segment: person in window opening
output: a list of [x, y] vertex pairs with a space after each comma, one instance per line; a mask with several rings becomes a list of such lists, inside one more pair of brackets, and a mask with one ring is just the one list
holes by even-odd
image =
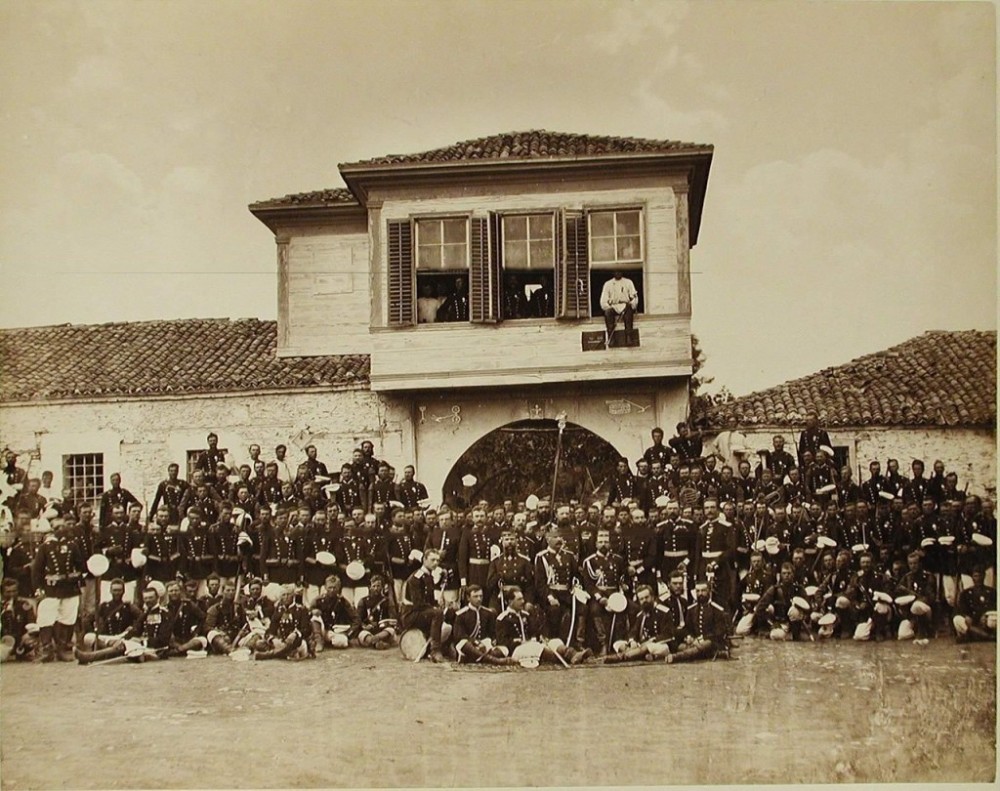
[[632, 281], [624, 276], [622, 271], [618, 270], [613, 273], [613, 278], [604, 283], [600, 300], [600, 304], [605, 316], [609, 347], [613, 345], [613, 332], [619, 316], [623, 316], [625, 329], [628, 334], [632, 331], [634, 314], [638, 306], [638, 293]]
[[438, 312], [444, 302], [444, 298], [440, 296], [435, 296], [433, 284], [425, 283], [420, 287], [420, 295], [417, 301], [417, 317], [418, 323], [435, 323], [438, 319]]
[[547, 275], [540, 275], [539, 287], [532, 292], [528, 305], [528, 314], [533, 317], [543, 318], [554, 316], [553, 301], [553, 295], [551, 277]]
[[437, 313], [437, 320], [449, 322], [469, 321], [469, 301], [464, 277], [456, 277], [454, 281], [454, 289], [446, 298]]
[[505, 285], [503, 297], [503, 318], [508, 319], [518, 319], [528, 317], [528, 301], [525, 295], [524, 285], [515, 274], [509, 273], [505, 275]]

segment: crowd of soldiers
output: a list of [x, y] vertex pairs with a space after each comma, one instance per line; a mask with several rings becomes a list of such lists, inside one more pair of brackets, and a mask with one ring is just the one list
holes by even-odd
[[227, 655], [234, 659], [308, 658], [327, 648], [400, 648], [406, 658], [494, 665], [650, 661], [676, 662], [728, 655], [734, 639], [754, 635], [786, 640], [898, 638], [924, 642], [945, 630], [960, 641], [996, 639], [995, 520], [992, 501], [967, 494], [939, 460], [926, 478], [923, 461], [913, 460], [906, 478], [894, 460], [870, 462], [868, 480], [854, 482], [849, 465], [837, 470], [829, 438], [811, 415], [793, 457], [779, 434], [753, 470], [747, 459], [734, 468], [702, 453], [701, 437], [684, 423], [667, 444], [659, 427], [636, 467], [620, 458], [606, 497], [597, 502], [553, 502], [533, 494], [520, 501], [433, 504], [411, 465], [401, 476], [365, 442], [332, 474], [311, 445], [294, 471], [282, 445], [268, 463], [254, 444], [246, 464], [232, 465], [213, 432], [188, 481], [172, 463], [147, 510], [114, 473], [99, 503], [51, 490], [51, 479], [29, 479], [9, 450], [4, 454], [0, 496], [8, 522], [2, 534], [2, 659], [91, 663]]

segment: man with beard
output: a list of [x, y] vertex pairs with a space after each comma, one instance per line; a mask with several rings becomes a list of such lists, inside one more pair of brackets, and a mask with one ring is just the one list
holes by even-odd
[[181, 555], [181, 569], [188, 579], [198, 580], [198, 595], [203, 595], [206, 590], [206, 580], [209, 574], [213, 572], [216, 560], [211, 551], [208, 525], [203, 520], [203, 513], [200, 508], [192, 507], [187, 510], [187, 518], [188, 522], [186, 532], [182, 529], [180, 547]]
[[617, 461], [616, 468], [609, 493], [607, 503], [609, 506], [614, 505], [619, 505], [631, 499], [635, 496], [635, 479], [629, 468], [628, 460], [623, 457]]
[[[512, 530], [502, 532], [500, 540], [501, 555], [492, 560], [488, 568], [486, 589], [489, 593], [490, 605], [500, 612], [506, 609], [507, 603], [504, 589], [514, 585], [524, 590], [531, 591], [533, 586], [533, 568], [531, 560], [525, 555], [518, 552], [516, 536]], [[523, 514], [515, 515], [515, 525], [519, 516], [523, 518]]]
[[386, 581], [380, 574], [372, 575], [368, 595], [362, 598], [357, 607], [357, 613], [361, 628], [358, 634], [358, 641], [361, 646], [382, 650], [390, 648], [396, 637], [398, 626], [397, 612], [392, 600], [386, 593]]
[[569, 653], [578, 663], [585, 658], [583, 648], [585, 622], [583, 608], [574, 604], [573, 586], [579, 579], [578, 563], [572, 554], [562, 548], [562, 539], [556, 529], [550, 529], [547, 535], [548, 547], [535, 557], [535, 582], [536, 596], [544, 617], [543, 631], [549, 639], [559, 639]]
[[688, 607], [685, 617], [685, 626], [680, 635], [683, 639], [676, 652], [665, 655], [666, 663], [682, 662], [715, 658], [719, 652], [727, 651], [729, 623], [723, 608], [711, 599], [710, 585], [706, 579], [699, 579], [695, 586], [695, 602]]
[[424, 484], [415, 480], [415, 469], [413, 465], [406, 465], [403, 469], [403, 480], [398, 484], [396, 494], [397, 499], [403, 503], [404, 508], [409, 509], [417, 508], [421, 502], [426, 501], [429, 497], [427, 490]]
[[12, 578], [4, 578], [0, 584], [0, 594], [2, 598], [0, 605], [0, 633], [8, 642], [0, 652], [0, 662], [19, 660], [29, 661], [33, 659], [37, 643], [36, 635], [29, 631], [28, 626], [35, 623], [35, 610], [29, 599], [20, 597], [18, 581]]
[[587, 605], [593, 630], [594, 640], [598, 646], [598, 656], [606, 656], [611, 645], [622, 638], [627, 630], [627, 619], [625, 613], [621, 613], [621, 618], [613, 618], [608, 609], [608, 597], [626, 587], [629, 581], [626, 562], [622, 556], [612, 551], [609, 530], [599, 529], [597, 533], [596, 551], [585, 559], [581, 567], [581, 575], [584, 587], [590, 598]]
[[540, 648], [539, 662], [555, 664], [570, 661], [577, 657], [582, 657], [575, 663], [579, 664], [585, 654], [568, 649], [559, 638], [547, 638], [543, 636], [542, 622], [535, 612], [528, 613], [523, 592], [518, 587], [511, 587], [508, 591], [508, 606], [497, 618], [497, 645], [508, 655], [512, 656], [518, 647], [527, 644], [537, 644]]
[[636, 594], [638, 609], [633, 618], [628, 640], [616, 643], [615, 652], [604, 657], [604, 663], [665, 659], [670, 655], [671, 645], [677, 646], [674, 624], [668, 608], [656, 602], [652, 588], [643, 584], [637, 587]]
[[[906, 606], [903, 612], [904, 620], [911, 622], [913, 635], [922, 643], [934, 636], [934, 606], [936, 602], [936, 587], [933, 575], [922, 568], [921, 557], [918, 552], [911, 552], [907, 557], [908, 572], [903, 576], [894, 594], [897, 598], [903, 596], [915, 599]], [[906, 631], [901, 624], [899, 633], [900, 639], [906, 639]]]
[[720, 518], [717, 501], [708, 499], [705, 504], [705, 521], [698, 530], [696, 541], [696, 553], [698, 561], [697, 578], [707, 578], [710, 564], [715, 566], [714, 576], [715, 588], [724, 605], [728, 606], [733, 596], [735, 579], [734, 557], [735, 553], [735, 534], [733, 525]]
[[259, 641], [254, 650], [253, 658], [257, 660], [284, 659], [302, 659], [310, 656], [309, 646], [307, 641], [312, 632], [309, 610], [295, 600], [295, 585], [287, 584], [282, 587], [281, 601], [277, 606], [263, 639]]
[[207, 610], [204, 627], [206, 632], [209, 651], [214, 654], [229, 654], [243, 643], [250, 643], [247, 639], [251, 635], [246, 612], [241, 604], [236, 601], [236, 587], [234, 582], [226, 581], [221, 588], [221, 599]]
[[109, 568], [101, 580], [100, 591], [100, 601], [107, 601], [110, 597], [110, 580], [118, 578], [125, 582], [125, 597], [130, 602], [135, 601], [135, 593], [137, 574], [128, 561], [132, 550], [141, 544], [141, 533], [126, 522], [124, 505], [113, 505], [107, 524], [94, 541], [94, 551], [106, 555], [109, 561]]
[[303, 604], [310, 608], [319, 596], [324, 582], [330, 571], [329, 567], [319, 561], [317, 555], [324, 552], [334, 555], [336, 550], [337, 536], [336, 531], [328, 524], [326, 511], [318, 511], [312, 515], [309, 528], [303, 539], [303, 575], [305, 587], [303, 594]]
[[490, 563], [490, 541], [486, 531], [486, 512], [481, 506], [472, 509], [471, 515], [472, 523], [470, 527], [462, 532], [459, 543], [458, 556], [458, 567], [461, 587], [465, 589], [469, 585], [476, 585], [481, 588], [487, 584], [488, 571]]

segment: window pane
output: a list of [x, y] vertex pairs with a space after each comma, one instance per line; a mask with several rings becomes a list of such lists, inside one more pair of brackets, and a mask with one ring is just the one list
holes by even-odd
[[612, 236], [614, 232], [613, 219], [613, 214], [609, 212], [603, 212], [601, 213], [595, 213], [591, 214], [591, 233], [593, 237], [608, 236]]
[[437, 268], [441, 268], [440, 257], [440, 252], [441, 248], [438, 246], [421, 246], [418, 250], [418, 268], [424, 269]]
[[551, 239], [553, 235], [552, 230], [552, 219], [551, 215], [534, 215], [529, 218], [530, 235], [532, 239]]
[[465, 268], [468, 266], [467, 255], [467, 246], [464, 243], [455, 245], [443, 245], [443, 264], [444, 268], [449, 269]]
[[639, 236], [639, 211], [617, 212], [617, 234], [620, 236]]
[[638, 237], [629, 237], [621, 238], [617, 239], [618, 260], [637, 260], [640, 258], [639, 251], [639, 241]]
[[504, 245], [504, 266], [508, 268], [513, 268], [522, 269], [527, 267], [527, 246], [525, 242], [509, 241]]
[[532, 268], [547, 268], [553, 266], [553, 248], [551, 240], [542, 240], [544, 241], [531, 242], [530, 248], [531, 256], [531, 264]]
[[435, 244], [441, 242], [441, 225], [440, 221], [434, 220], [418, 221], [418, 239], [420, 245]]
[[592, 240], [592, 260], [596, 262], [609, 262], [615, 260], [615, 244], [613, 238], [596, 238]]
[[444, 230], [444, 243], [465, 243], [467, 240], [466, 234], [467, 224], [464, 219], [443, 220]]
[[504, 217], [504, 235], [505, 239], [513, 241], [526, 239], [527, 221], [527, 217]]

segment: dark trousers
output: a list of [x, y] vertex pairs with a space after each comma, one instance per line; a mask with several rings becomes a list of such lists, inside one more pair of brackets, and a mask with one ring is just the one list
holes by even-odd
[[612, 308], [604, 311], [606, 326], [609, 337], [613, 331], [617, 317], [620, 315], [624, 318], [624, 327], [627, 333], [632, 331], [633, 327], [634, 310], [630, 304], [627, 303], [623, 313], [619, 314]]
[[404, 629], [417, 628], [430, 638], [432, 649], [440, 650], [443, 619], [443, 610], [438, 607], [422, 607], [411, 610], [402, 614], [402, 625]]

